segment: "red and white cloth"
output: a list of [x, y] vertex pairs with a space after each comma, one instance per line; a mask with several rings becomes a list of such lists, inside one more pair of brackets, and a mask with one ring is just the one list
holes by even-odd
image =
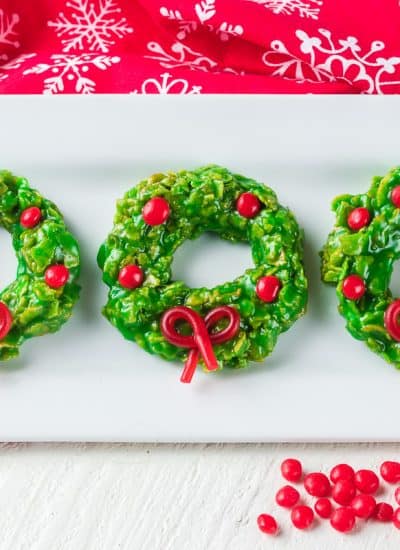
[[154, 93], [158, 94], [175, 93], [187, 94], [210, 93], [400, 93], [400, 0], [224, 0], [0, 0], [0, 93]]

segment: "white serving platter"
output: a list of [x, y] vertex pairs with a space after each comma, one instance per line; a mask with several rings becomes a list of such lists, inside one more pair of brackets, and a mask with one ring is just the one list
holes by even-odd
[[[332, 197], [343, 192], [358, 193], [367, 190], [372, 175], [382, 174], [400, 161], [400, 98], [395, 97], [309, 96], [186, 96], [0, 97], [0, 166], [26, 176], [36, 188], [58, 204], [82, 247], [82, 296], [72, 319], [58, 334], [35, 339], [23, 345], [21, 358], [0, 366], [0, 439], [10, 441], [125, 441], [206, 442], [400, 440], [399, 404], [400, 396], [400, 373], [350, 336], [336, 310], [335, 292], [320, 283], [318, 253], [334, 220], [329, 208]], [[200, 166], [207, 163], [218, 163], [269, 184], [295, 213], [306, 234], [306, 268], [310, 281], [309, 313], [282, 336], [271, 358], [244, 371], [226, 371], [216, 374], [197, 372], [191, 385], [179, 384], [181, 367], [149, 355], [123, 337], [99, 314], [107, 292], [96, 264], [97, 248], [111, 228], [116, 199], [143, 177], [158, 171]], [[174, 273], [192, 285], [205, 286], [231, 279], [252, 264], [248, 247], [205, 236], [178, 250]], [[15, 261], [8, 233], [0, 231], [0, 289], [14, 278]], [[399, 269], [395, 272], [392, 288], [400, 295]]]

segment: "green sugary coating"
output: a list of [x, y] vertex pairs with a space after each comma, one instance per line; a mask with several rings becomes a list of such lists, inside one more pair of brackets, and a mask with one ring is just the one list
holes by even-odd
[[[332, 208], [336, 215], [336, 224], [321, 252], [322, 262], [322, 280], [327, 283], [335, 284], [339, 305], [339, 311], [346, 320], [346, 328], [357, 339], [365, 341], [369, 348], [380, 355], [389, 362], [400, 368], [400, 344], [394, 340], [385, 329], [384, 320], [384, 313], [393, 300], [389, 286], [393, 269], [394, 262], [400, 258], [400, 210], [394, 206], [391, 200], [391, 191], [400, 184], [400, 167], [396, 167], [384, 177], [374, 177], [368, 193], [357, 195], [345, 195], [335, 198], [332, 204]], [[362, 277], [366, 283], [367, 291], [360, 300], [354, 301], [345, 298], [342, 292], [342, 279], [351, 274], [356, 274]], [[371, 223], [357, 232], [352, 230], [347, 226], [347, 217], [355, 207], [367, 207], [371, 215]]]
[[[219, 365], [234, 368], [246, 367], [249, 361], [260, 361], [270, 354], [280, 333], [286, 331], [305, 312], [307, 299], [307, 282], [303, 268], [302, 233], [292, 213], [278, 203], [275, 193], [266, 186], [246, 177], [230, 173], [227, 169], [216, 166], [209, 166], [192, 171], [182, 171], [175, 173], [155, 174], [128, 191], [122, 200], [118, 201], [113, 230], [99, 250], [98, 263], [103, 272], [103, 280], [110, 288], [107, 303], [103, 310], [104, 315], [127, 339], [135, 341], [147, 351], [169, 360], [186, 359], [188, 351], [168, 343], [160, 332], [160, 318], [166, 309], [179, 305], [186, 305], [203, 315], [219, 305], [228, 305], [237, 309], [241, 318], [240, 331], [236, 337], [214, 348]], [[196, 239], [205, 231], [215, 232], [222, 238], [233, 242], [242, 241], [250, 243], [255, 266], [233, 281], [210, 288], [189, 288], [183, 281], [172, 281], [171, 266], [174, 252], [187, 239]], [[146, 202], [154, 196], [162, 196], [170, 203], [171, 213], [166, 224], [150, 227], [143, 222], [141, 211]], [[255, 294], [255, 284], [260, 277], [273, 274], [280, 278], [283, 285], [276, 303], [263, 303]], [[134, 290], [127, 290], [118, 284], [118, 273], [122, 267], [136, 262], [145, 272], [144, 285]], [[236, 212], [235, 203], [239, 195], [247, 190], [254, 193], [263, 204], [263, 210], [253, 219], [247, 219]]]
[[[71, 315], [73, 307], [79, 296], [80, 287], [76, 283], [80, 268], [79, 248], [76, 241], [66, 228], [62, 215], [54, 204], [40, 195], [37, 191], [31, 188], [25, 178], [15, 176], [7, 171], [0, 171], [0, 226], [4, 227], [12, 236], [12, 242], [17, 258], [18, 265], [16, 279], [0, 293], [0, 301], [7, 305], [13, 316], [13, 322], [10, 332], [0, 343], [0, 360], [6, 360], [18, 356], [19, 346], [29, 338], [55, 332], [66, 322]], [[61, 262], [69, 269], [70, 275], [69, 280], [65, 286], [59, 289], [52, 289], [44, 282], [44, 274], [47, 266]], [[29, 230], [22, 227], [19, 221], [21, 212], [31, 206], [40, 207], [42, 214], [42, 221], [35, 227]]]

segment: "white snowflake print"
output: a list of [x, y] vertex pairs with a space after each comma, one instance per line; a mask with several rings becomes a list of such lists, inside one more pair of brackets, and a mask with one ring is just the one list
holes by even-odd
[[240, 36], [243, 34], [244, 30], [242, 26], [237, 24], [238, 25], [234, 25], [223, 21], [215, 31], [219, 36], [222, 41], [227, 41], [232, 36]]
[[184, 20], [182, 15], [179, 10], [170, 9], [165, 7], [160, 7], [160, 14], [165, 17], [178, 23], [178, 32], [176, 36], [178, 40], [183, 40], [192, 32], [197, 30], [199, 26], [197, 21], [191, 20]]
[[168, 8], [164, 6], [159, 9], [162, 16], [177, 22], [178, 30], [176, 37], [179, 40], [184, 40], [190, 34], [198, 29], [203, 28], [217, 35], [223, 41], [228, 41], [231, 36], [241, 36], [244, 31], [243, 27], [238, 24], [232, 24], [225, 21], [217, 26], [211, 23], [205, 23], [209, 20], [213, 18], [216, 13], [215, 0], [204, 0], [194, 5], [194, 14], [196, 19], [185, 20], [180, 11], [176, 9]]
[[121, 16], [121, 10], [114, 0], [71, 0], [66, 2], [66, 6], [71, 12], [67, 14], [60, 12], [56, 21], [49, 21], [47, 25], [55, 30], [63, 45], [63, 52], [69, 52], [74, 49], [81, 50], [88, 48], [89, 51], [107, 53], [111, 46], [115, 44], [116, 39], [120, 39], [133, 32], [133, 28], [129, 26], [126, 18]]
[[201, 0], [200, 2], [195, 4], [195, 11], [198, 18], [201, 23], [203, 23], [208, 20], [212, 18], [216, 13], [215, 0]]
[[282, 14], [287, 15], [296, 14], [303, 18], [318, 19], [321, 5], [323, 4], [323, 0], [305, 0], [307, 1], [299, 0], [248, 0], [248, 1], [262, 5], [271, 11], [275, 14]]
[[0, 66], [0, 81], [3, 81], [9, 77], [9, 71], [13, 70], [18, 69], [22, 66], [25, 61], [35, 56], [35, 53], [31, 53], [27, 54], [22, 54], [7, 63]]
[[193, 85], [191, 86], [187, 80], [182, 78], [174, 78], [170, 73], [164, 73], [160, 75], [160, 80], [153, 78], [149, 78], [143, 81], [140, 90], [135, 90], [131, 93], [135, 94], [139, 93], [144, 94], [156, 94], [167, 95], [165, 94], [197, 95], [201, 93], [202, 87]]
[[90, 94], [94, 92], [96, 87], [95, 81], [86, 76], [92, 68], [104, 71], [120, 61], [120, 57], [95, 54], [72, 55], [60, 54], [50, 55], [51, 63], [40, 63], [24, 71], [22, 75], [41, 74], [49, 73], [53, 74], [44, 80], [44, 85], [43, 94], [57, 94], [66, 91], [66, 87], [67, 81], [71, 83], [75, 93], [86, 94]]
[[[385, 48], [385, 43], [378, 40], [371, 42], [368, 49], [363, 53], [357, 38], [352, 36], [334, 41], [330, 31], [323, 29], [319, 29], [319, 36], [309, 36], [305, 31], [297, 30], [295, 34], [299, 41], [299, 53], [291, 53], [281, 40], [275, 40], [271, 42], [271, 49], [263, 54], [263, 62], [269, 67], [275, 68], [271, 75], [293, 78], [299, 81], [329, 82], [338, 81], [344, 81], [356, 87], [363, 93], [369, 94], [376, 93], [381, 94], [383, 86], [400, 84], [400, 82], [388, 79], [384, 81], [384, 75], [393, 75], [400, 66], [400, 57], [384, 57], [380, 54]], [[306, 61], [299, 57], [304, 54], [308, 55]]]
[[171, 53], [168, 53], [158, 42], [148, 42], [147, 47], [152, 54], [144, 57], [159, 61], [161, 66], [168, 69], [173, 68], [187, 68], [191, 70], [196, 70], [206, 72], [212, 72], [217, 73], [226, 72], [237, 75], [245, 75], [244, 71], [237, 71], [232, 68], [219, 66], [218, 62], [207, 56], [190, 48], [186, 45], [180, 42], [175, 42], [171, 47]]
[[[2, 44], [7, 46], [11, 46], [15, 48], [19, 48], [20, 44], [17, 39], [18, 33], [15, 29], [16, 25], [19, 23], [20, 19], [19, 15], [15, 13], [8, 15], [6, 13], [3, 9], [0, 9], [0, 46]], [[8, 61], [8, 55], [0, 53], [0, 61]]]
[[194, 70], [198, 70], [206, 72], [215, 69], [219, 63], [200, 53], [193, 50], [187, 46], [179, 42], [174, 43], [171, 47], [171, 53], [166, 52], [158, 42], [149, 42], [147, 46], [148, 49], [153, 55], [144, 56], [150, 59], [158, 60], [163, 68], [180, 68], [185, 67]]

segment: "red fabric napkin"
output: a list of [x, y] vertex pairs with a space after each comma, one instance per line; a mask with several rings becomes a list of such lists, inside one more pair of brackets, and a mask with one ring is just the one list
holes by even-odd
[[154, 93], [158, 94], [175, 93], [187, 94], [208, 93], [400, 93], [400, 0], [222, 0], [0, 0], [0, 93]]

